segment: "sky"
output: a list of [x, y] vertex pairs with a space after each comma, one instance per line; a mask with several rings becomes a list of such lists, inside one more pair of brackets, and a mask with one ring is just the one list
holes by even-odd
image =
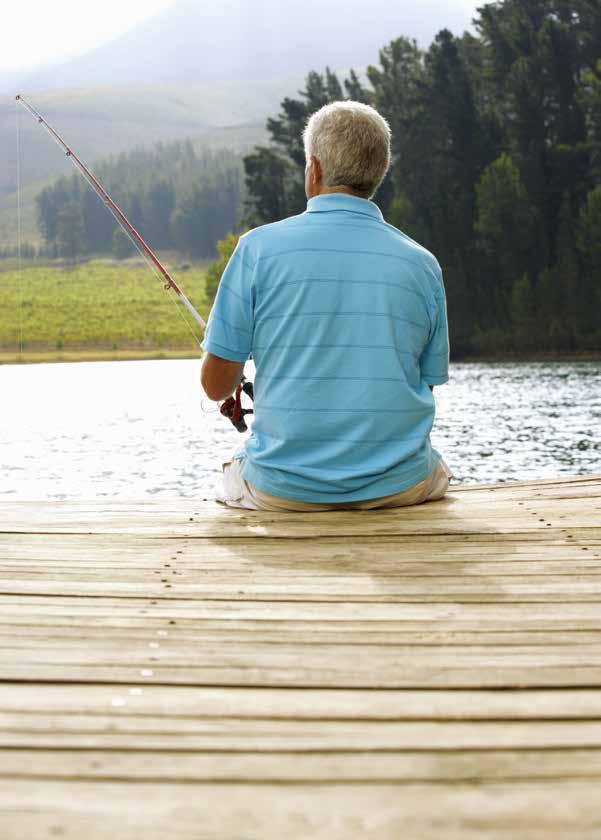
[[82, 4], [81, 0], [19, 0], [2, 5], [2, 40], [0, 44], [0, 71], [14, 71], [22, 69], [32, 69], [42, 64], [62, 61], [85, 52], [123, 33], [137, 23], [170, 5], [171, 0], [102, 0], [98, 2]]
[[[0, 71], [16, 71], [35, 68], [48, 62], [59, 63], [87, 51], [120, 35], [136, 24], [170, 5], [173, 0], [105, 0], [83, 5], [80, 0], [19, 0], [4, 4], [2, 12], [2, 30], [5, 37], [0, 44]], [[481, 3], [476, 0], [447, 0], [447, 2], [462, 6], [471, 12]]]

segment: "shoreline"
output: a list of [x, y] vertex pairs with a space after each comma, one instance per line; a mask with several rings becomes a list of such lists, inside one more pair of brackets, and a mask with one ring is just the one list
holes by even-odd
[[0, 351], [0, 365], [25, 365], [45, 363], [64, 363], [116, 361], [168, 360], [201, 358], [201, 349], [181, 350], [168, 349], [162, 350], [145, 350], [141, 349], [123, 350], [82, 350], [40, 351], [33, 351], [20, 354], [16, 352]]
[[[83, 348], [70, 350], [43, 350], [20, 353], [6, 350], [0, 351], [0, 365], [55, 363], [66, 363], [106, 361], [168, 360], [201, 358], [200, 349], [138, 349], [108, 350]], [[519, 356], [511, 355], [471, 355], [451, 359], [451, 364], [464, 363], [484, 363], [567, 362], [590, 362], [601, 361], [601, 353], [584, 352], [571, 354], [565, 353], [542, 353]]]

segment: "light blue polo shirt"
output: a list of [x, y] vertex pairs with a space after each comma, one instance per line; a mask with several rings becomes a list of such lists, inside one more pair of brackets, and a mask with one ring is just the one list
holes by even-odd
[[312, 197], [305, 213], [254, 229], [242, 237], [222, 277], [203, 344], [205, 350], [224, 359], [243, 362], [252, 354], [256, 366], [254, 423], [244, 448], [242, 476], [261, 490], [283, 498], [320, 503], [337, 503], [376, 498], [405, 490], [430, 475], [440, 457], [428, 440], [435, 416], [435, 401], [428, 384], [439, 385], [448, 381], [449, 346], [445, 294], [440, 266], [432, 254], [385, 221], [378, 207], [370, 200], [339, 193]]

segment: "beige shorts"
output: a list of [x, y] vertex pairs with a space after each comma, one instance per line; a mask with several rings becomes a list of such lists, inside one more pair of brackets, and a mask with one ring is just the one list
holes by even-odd
[[445, 494], [449, 485], [449, 480], [453, 475], [442, 457], [433, 472], [424, 480], [401, 492], [380, 498], [354, 502], [325, 504], [296, 501], [273, 496], [261, 490], [244, 480], [240, 474], [241, 460], [234, 460], [223, 465], [223, 492], [217, 496], [217, 501], [230, 507], [252, 510], [304, 512], [319, 512], [338, 509], [366, 510], [401, 507], [441, 499]]

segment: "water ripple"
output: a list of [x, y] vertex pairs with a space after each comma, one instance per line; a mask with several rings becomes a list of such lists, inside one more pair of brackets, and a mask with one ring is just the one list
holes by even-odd
[[[220, 479], [221, 464], [239, 447], [241, 439], [209, 404], [203, 413], [198, 385], [199, 361], [172, 361], [62, 364], [0, 367], [0, 392], [4, 398], [0, 420], [0, 444], [3, 448], [0, 469], [0, 497], [19, 499], [127, 498], [132, 499], [180, 496], [211, 498]], [[436, 388], [437, 414], [432, 440], [460, 482], [498, 482], [601, 473], [601, 362], [559, 363], [454, 363], [448, 385]]]

